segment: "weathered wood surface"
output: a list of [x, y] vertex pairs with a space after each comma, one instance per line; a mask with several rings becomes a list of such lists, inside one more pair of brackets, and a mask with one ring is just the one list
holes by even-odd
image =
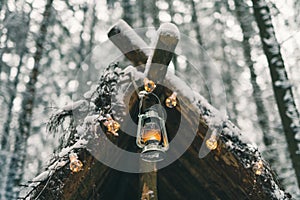
[[[198, 153], [205, 137], [208, 127], [208, 118], [218, 114], [210, 105], [203, 104], [201, 97], [192, 99], [184, 95], [184, 91], [180, 91], [174, 84], [179, 79], [174, 75], [169, 75], [164, 81], [164, 85], [170, 85], [169, 89], [158, 84], [159, 97], [162, 102], [175, 90], [182, 101], [175, 109], [166, 109], [168, 117], [166, 124], [169, 138], [172, 140], [176, 134], [183, 134], [183, 137], [189, 137], [191, 133], [196, 135], [193, 142], [184, 154], [177, 160], [170, 165], [157, 171], [157, 181], [158, 199], [252, 199], [256, 200], [275, 199], [289, 199], [289, 194], [286, 194], [279, 190], [280, 185], [266, 162], [264, 162], [263, 175], [256, 175], [253, 169], [253, 163], [262, 159], [259, 152], [239, 139], [239, 130], [228, 120], [223, 121], [221, 132], [218, 142], [218, 146], [216, 150], [212, 151], [203, 159], [199, 159]], [[95, 159], [85, 149], [81, 149], [80, 157], [84, 160], [85, 169], [77, 174], [71, 174], [66, 166], [57, 171], [51, 178], [52, 183], [41, 182], [37, 192], [43, 191], [40, 199], [50, 199], [54, 197], [53, 192], [55, 187], [60, 180], [63, 184], [59, 191], [62, 195], [60, 199], [136, 199], [140, 198], [140, 192], [139, 188], [140, 178], [139, 174], [134, 174], [119, 172], [111, 169], [105, 166]], [[117, 142], [118, 146], [135, 152], [135, 138], [121, 132]], [[134, 92], [130, 98], [130, 111], [132, 115], [136, 115], [138, 106], [137, 96]], [[190, 124], [178, 133], [178, 122]], [[137, 61], [139, 58], [133, 58], [132, 63], [144, 63], [147, 61]], [[193, 129], [195, 125], [198, 127], [195, 134]], [[172, 153], [177, 154], [176, 149], [171, 149]], [[185, 145], [183, 141], [178, 145]], [[186, 84], [182, 82], [179, 84]]]
[[146, 62], [148, 58], [147, 52], [149, 51], [148, 45], [146, 44], [140, 36], [136, 34], [134, 30], [130, 28], [130, 27], [125, 21], [121, 20], [120, 20], [109, 30], [108, 35], [109, 39], [116, 45], [125, 56], [127, 59], [131, 61], [133, 65], [137, 67], [140, 65], [144, 65]]
[[166, 75], [168, 66], [172, 59], [174, 54], [174, 51], [178, 43], [179, 39], [179, 32], [176, 26], [168, 23], [169, 24], [163, 24], [158, 30], [158, 34], [156, 43], [153, 50], [152, 50], [145, 67], [147, 71], [146, 70], [147, 76], [148, 78], [156, 83], [161, 83], [164, 79]]
[[[149, 56], [146, 63], [145, 68], [148, 69], [147, 74], [147, 78], [150, 80], [155, 81], [155, 83], [159, 83], [163, 81], [166, 75], [168, 66], [173, 58], [174, 51], [176, 47], [179, 40], [178, 38], [179, 32], [175, 25], [171, 25], [171, 31], [168, 26], [162, 26], [158, 29], [158, 35], [156, 39], [156, 43]], [[140, 163], [141, 170], [144, 171], [150, 169], [152, 170], [152, 172], [146, 173], [140, 173], [140, 178], [141, 200], [158, 200], [157, 185], [157, 172], [155, 163], [147, 163], [141, 160]], [[156, 90], [156, 95], [160, 96], [163, 90]], [[168, 34], [165, 33], [168, 32]]]
[[142, 170], [152, 170], [152, 172], [146, 173], [141, 173], [140, 176], [139, 183], [140, 195], [140, 199], [143, 200], [158, 200], [158, 195], [157, 180], [157, 176], [156, 163], [152, 163], [141, 161], [140, 164]]

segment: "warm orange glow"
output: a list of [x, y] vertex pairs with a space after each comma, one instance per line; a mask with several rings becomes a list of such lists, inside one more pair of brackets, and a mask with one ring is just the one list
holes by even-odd
[[120, 128], [120, 124], [111, 118], [108, 118], [104, 123], [104, 124], [107, 128], [107, 131], [115, 135], [116, 136], [118, 136], [118, 133], [117, 133]]
[[207, 140], [206, 141], [206, 145], [208, 149], [213, 150], [217, 148], [217, 140], [216, 136], [212, 136]]
[[261, 175], [263, 171], [263, 164], [262, 160], [260, 160], [254, 164], [253, 169], [254, 173], [257, 175]]
[[176, 91], [175, 93], [174, 91], [171, 96], [170, 96], [166, 99], [165, 103], [167, 107], [172, 108], [176, 106], [177, 104], [177, 99], [176, 101], [177, 95]]
[[145, 78], [144, 81], [144, 87], [145, 91], [150, 92], [152, 92], [156, 87], [155, 83], [151, 80], [150, 80], [147, 78]]
[[159, 130], [155, 129], [150, 129], [152, 130], [148, 130], [144, 132], [142, 137], [142, 141], [145, 143], [150, 140], [155, 140], [160, 142], [161, 140], [161, 132]]
[[69, 166], [71, 171], [76, 173], [82, 170], [83, 166], [83, 163], [78, 159], [76, 154], [73, 153], [69, 155], [70, 163], [70, 165]]

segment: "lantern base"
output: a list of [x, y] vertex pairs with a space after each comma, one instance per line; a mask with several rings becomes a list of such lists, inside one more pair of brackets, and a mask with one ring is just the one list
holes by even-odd
[[165, 151], [159, 146], [155, 144], [147, 144], [143, 149], [141, 153], [141, 159], [147, 162], [158, 162], [164, 160]]

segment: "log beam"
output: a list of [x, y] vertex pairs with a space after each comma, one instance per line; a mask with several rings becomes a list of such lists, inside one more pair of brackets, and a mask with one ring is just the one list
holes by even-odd
[[148, 162], [140, 161], [140, 166], [141, 170], [152, 171], [148, 173], [141, 173], [140, 176], [140, 186], [139, 184], [140, 190], [140, 199], [143, 200], [158, 200], [157, 181], [157, 176], [156, 163], [152, 163]]
[[140, 36], [123, 20], [119, 20], [116, 24], [111, 27], [108, 33], [108, 36], [110, 40], [114, 43], [125, 56], [129, 61], [131, 61], [134, 66], [137, 67], [145, 64], [148, 58], [148, 54], [149, 50], [148, 46]]
[[[169, 23], [161, 25], [158, 31], [156, 39], [156, 44], [150, 55], [147, 60], [146, 66], [146, 70], [147, 78], [155, 82], [155, 83], [159, 83], [163, 81], [166, 75], [168, 66], [173, 57], [175, 49], [179, 40], [178, 38], [179, 32], [176, 26]], [[152, 171], [147, 173], [140, 173], [140, 180], [141, 200], [158, 200], [157, 187], [157, 176], [156, 163], [149, 163], [142, 160], [140, 162], [140, 167], [141, 171]], [[156, 89], [155, 91], [156, 95], [160, 96], [163, 91]]]
[[157, 83], [162, 83], [166, 75], [168, 66], [172, 59], [174, 54], [174, 52], [179, 40], [179, 31], [175, 25], [170, 23], [164, 23], [166, 24], [162, 24], [158, 30], [158, 34], [156, 43], [147, 61], [146, 68], [146, 72], [148, 79], [149, 79]]

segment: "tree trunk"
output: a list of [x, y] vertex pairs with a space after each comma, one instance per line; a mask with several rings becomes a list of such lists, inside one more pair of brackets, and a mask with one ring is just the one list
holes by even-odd
[[36, 92], [35, 86], [39, 74], [40, 62], [43, 53], [43, 49], [44, 43], [46, 39], [47, 30], [51, 13], [52, 5], [53, 0], [47, 0], [44, 13], [43, 14], [43, 18], [36, 43], [36, 51], [34, 57], [34, 66], [30, 74], [30, 80], [26, 86], [26, 90], [23, 97], [22, 106], [22, 110], [19, 116], [19, 133], [16, 135], [14, 148], [13, 152], [13, 156], [11, 160], [8, 175], [8, 181], [6, 185], [6, 198], [13, 198], [17, 197], [19, 192], [14, 191], [14, 187], [19, 186], [21, 182], [24, 169], [24, 164], [26, 156], [27, 140], [30, 135], [31, 122], [34, 105], [34, 101]]
[[139, 17], [141, 21], [141, 27], [146, 27], [146, 8], [145, 1], [138, 1], [139, 11]]
[[[222, 76], [225, 86], [227, 103], [227, 107], [229, 119], [237, 125], [238, 125], [237, 120], [238, 115], [238, 111], [236, 107], [237, 104], [236, 101], [234, 82], [234, 78], [232, 72], [236, 70], [236, 66], [237, 64], [233, 62], [227, 54], [225, 50], [225, 48], [227, 45], [226, 38], [225, 36], [222, 32], [219, 36], [221, 39], [222, 54], [225, 65], [225, 67], [222, 67]], [[221, 10], [222, 6], [227, 6], [222, 4], [222, 2], [219, 1], [215, 3], [215, 8], [217, 13], [218, 12], [221, 16], [224, 14]], [[217, 20], [216, 18], [216, 23], [221, 26], [224, 30], [226, 29], [226, 25], [224, 23], [224, 19], [222, 18], [218, 18]]]
[[[196, 33], [196, 40], [198, 44], [202, 47], [206, 46], [205, 45], [205, 43], [203, 41], [203, 37], [201, 33], [201, 26], [200, 28], [198, 13], [196, 4], [194, 0], [190, 0], [192, 17], [191, 22], [192, 20], [192, 27]], [[206, 81], [208, 89], [209, 91], [212, 86], [212, 84], [211, 79], [212, 81], [210, 70], [208, 59], [206, 58], [205, 49], [201, 48], [197, 49], [197, 50], [199, 53], [199, 55], [201, 63], [200, 63], [202, 67], [201, 70], [203, 78], [204, 77], [206, 77]], [[202, 94], [207, 100], [210, 97], [209, 92], [203, 92]], [[189, 71], [190, 66], [188, 64], [187, 71], [188, 73]]]
[[[168, 0], [167, 2], [169, 6], [169, 9], [168, 10], [170, 14], [171, 18], [171, 23], [174, 23], [175, 25], [174, 18], [175, 13], [173, 5], [173, 0]], [[177, 54], [174, 53], [172, 61], [173, 62], [175, 74], [178, 74], [178, 65], [177, 58]]]
[[[258, 117], [258, 121], [261, 129], [263, 133], [263, 140], [266, 147], [270, 146], [272, 143], [272, 136], [268, 135], [270, 134], [270, 129], [267, 111], [263, 102], [262, 93], [261, 89], [257, 82], [257, 76], [254, 68], [254, 64], [251, 57], [251, 46], [249, 40], [251, 37], [251, 33], [254, 33], [254, 31], [250, 20], [249, 22], [250, 13], [249, 9], [246, 3], [242, 1], [236, 0], [235, 0], [236, 10], [236, 15], [241, 27], [243, 34], [243, 40], [242, 44], [244, 57], [246, 64], [249, 68], [250, 70], [251, 86], [252, 84], [253, 94], [254, 100], [256, 104], [256, 113]], [[270, 158], [271, 164], [272, 164], [274, 160]]]
[[198, 16], [196, 6], [194, 0], [190, 0], [191, 5], [192, 9], [192, 21], [194, 28], [194, 29], [196, 32], [196, 38], [198, 43], [202, 46], [203, 46], [202, 36], [201, 35], [200, 26], [198, 20]]
[[237, 103], [236, 102], [236, 97], [234, 91], [234, 78], [232, 72], [234, 69], [232, 70], [233, 67], [235, 67], [230, 61], [224, 49], [225, 49], [226, 43], [225, 39], [222, 35], [221, 38], [221, 42], [224, 62], [226, 63], [226, 69], [222, 69], [223, 71], [223, 79], [225, 84], [226, 94], [228, 100], [229, 108], [228, 117], [229, 115], [230, 120], [236, 124], [239, 124], [237, 123], [238, 115], [238, 111], [236, 107]]
[[159, 16], [159, 10], [157, 6], [156, 5], [157, 0], [152, 0], [151, 5], [151, 11], [153, 22], [153, 26], [156, 28], [158, 28], [160, 23]]
[[132, 7], [131, 3], [133, 3], [129, 0], [122, 0], [123, 13], [123, 17], [122, 17], [124, 20], [125, 21], [130, 25], [132, 25], [133, 21], [132, 16]]
[[81, 10], [83, 11], [83, 19], [81, 24], [82, 26], [82, 28], [79, 35], [80, 39], [80, 41], [77, 52], [78, 50], [79, 61], [78, 59], [76, 68], [79, 70], [80, 70], [82, 64], [86, 57], [89, 52], [86, 51], [86, 46], [85, 42], [83, 38], [83, 35], [85, 31], [86, 27], [84, 26], [86, 26], [88, 15], [87, 17], [88, 5], [85, 4]]
[[280, 50], [280, 46], [275, 35], [269, 8], [264, 0], [252, 0], [254, 9], [254, 13], [259, 29], [264, 52], [267, 58], [271, 74], [272, 82], [274, 93], [285, 134], [292, 163], [296, 173], [296, 177], [298, 182], [298, 187], [300, 184], [300, 123], [298, 110], [297, 110], [294, 99], [290, 82], [289, 81], [285, 67]]

